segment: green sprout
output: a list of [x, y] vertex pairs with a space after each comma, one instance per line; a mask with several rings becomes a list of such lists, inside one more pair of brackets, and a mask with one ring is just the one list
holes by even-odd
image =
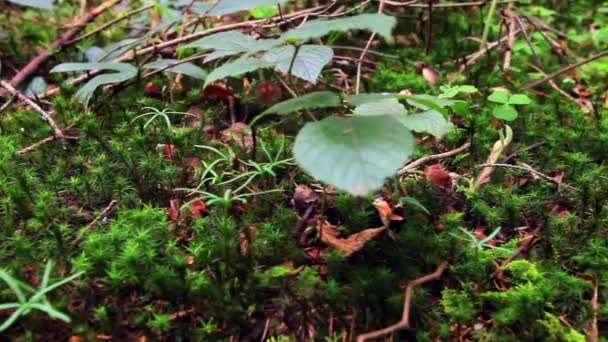
[[[70, 318], [65, 314], [55, 309], [47, 300], [46, 294], [53, 290], [70, 282], [83, 274], [85, 272], [79, 272], [57, 282], [49, 285], [50, 274], [54, 263], [50, 259], [46, 264], [40, 287], [36, 289], [23, 282], [16, 279], [4, 270], [0, 269], [0, 277], [10, 288], [14, 293], [18, 300], [18, 302], [0, 304], [0, 310], [16, 309], [0, 327], [0, 332], [9, 328], [19, 317], [24, 316], [34, 310], [38, 310], [46, 313], [53, 318], [61, 320], [65, 322], [70, 322]], [[24, 290], [33, 294], [28, 300], [25, 295]]]
[[171, 128], [171, 121], [168, 115], [183, 115], [196, 116], [192, 114], [184, 112], [177, 112], [169, 108], [167, 108], [161, 111], [156, 108], [152, 107], [145, 107], [142, 109], [149, 111], [139, 115], [134, 118], [131, 122], [133, 122], [141, 118], [150, 117], [150, 118], [144, 125], [144, 129], [146, 128], [158, 118], [163, 118], [167, 126], [167, 128]]

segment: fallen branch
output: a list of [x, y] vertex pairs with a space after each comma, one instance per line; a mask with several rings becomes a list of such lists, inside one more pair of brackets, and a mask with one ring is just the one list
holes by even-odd
[[444, 261], [438, 265], [438, 266], [434, 272], [413, 280], [408, 283], [405, 290], [405, 294], [402, 317], [400, 321], [394, 324], [379, 330], [374, 331], [362, 334], [357, 337], [357, 342], [363, 342], [370, 339], [373, 339], [382, 337], [400, 330], [406, 329], [410, 327], [410, 315], [411, 301], [414, 288], [415, 288], [431, 281], [437, 280], [442, 276], [448, 265], [448, 261]]
[[90, 223], [86, 226], [87, 230], [89, 230], [93, 228], [99, 221], [105, 217], [108, 213], [118, 202], [117, 200], [112, 200], [104, 210]]
[[[86, 27], [86, 25], [92, 21], [105, 11], [120, 2], [120, 0], [108, 0], [97, 7], [75, 22], [71, 29], [66, 32], [59, 38], [53, 42], [49, 48], [43, 50], [23, 68], [18, 73], [13, 76], [9, 82], [11, 86], [16, 87], [20, 85], [23, 81], [27, 79], [45, 62], [55, 53], [65, 47], [71, 44], [74, 37]], [[1, 96], [6, 95], [0, 90], [0, 95]]]
[[[53, 135], [41, 140], [40, 141], [22, 149], [16, 152], [17, 155], [25, 155], [25, 154], [33, 152], [43, 145], [48, 144], [58, 139], [57, 135]], [[69, 136], [63, 135], [62, 139], [73, 140], [79, 140], [80, 138], [81, 137], [75, 136]], [[64, 132], [74, 127], [74, 123], [70, 125], [63, 130]]]
[[56, 137], [64, 137], [63, 132], [61, 128], [57, 124], [49, 113], [48, 113], [32, 100], [16, 89], [9, 83], [3, 80], [0, 80], [0, 86], [8, 91], [12, 95], [17, 97], [26, 103], [33, 109], [41, 114], [53, 129]]
[[543, 83], [553, 79], [558, 76], [572, 70], [596, 60], [606, 56], [608, 56], [608, 49], [595, 55], [589, 57], [584, 60], [574, 64], [561, 69], [546, 76], [541, 79], [533, 81], [523, 85], [520, 90], [530, 89], [529, 88], [535, 87]]
[[407, 164], [398, 171], [396, 175], [401, 176], [408, 172], [407, 171], [415, 168], [431, 161], [446, 158], [461, 153], [466, 150], [472, 145], [469, 141], [461, 146], [455, 149], [442, 153], [431, 155], [426, 156]]
[[485, 164], [481, 164], [480, 167], [485, 168], [490, 167], [492, 168], [497, 167], [514, 169], [524, 171], [537, 176], [558, 186], [559, 187], [564, 186], [572, 190], [581, 191], [574, 187], [564, 183], [562, 183], [554, 178], [540, 172], [529, 167], [525, 167], [516, 165], [496, 163], [487, 163]]

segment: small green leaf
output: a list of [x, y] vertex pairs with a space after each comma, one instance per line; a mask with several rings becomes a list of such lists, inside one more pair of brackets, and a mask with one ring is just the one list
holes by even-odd
[[295, 140], [294, 155], [299, 165], [314, 177], [355, 195], [364, 195], [381, 187], [387, 177], [392, 176], [413, 151], [416, 142], [410, 131], [390, 116], [379, 116], [367, 117], [363, 116], [343, 117], [330, 116], [320, 121], [307, 123], [300, 131]]
[[328, 64], [333, 59], [333, 50], [329, 47], [318, 45], [304, 45], [299, 48], [294, 61], [293, 58], [296, 48], [290, 45], [272, 49], [266, 52], [263, 58], [264, 61], [275, 66], [276, 69], [284, 73], [288, 73], [291, 66], [291, 74], [314, 84], [315, 84], [324, 66]]
[[95, 90], [99, 87], [103, 85], [123, 82], [137, 76], [137, 69], [133, 66], [127, 63], [117, 63], [109, 62], [107, 63], [64, 63], [56, 66], [49, 72], [65, 72], [80, 71], [105, 70], [118, 71], [115, 73], [105, 74], [99, 75], [93, 78], [80, 88], [76, 94], [76, 97], [86, 108]]
[[440, 139], [454, 128], [453, 124], [447, 120], [445, 118], [441, 113], [435, 110], [430, 110], [420, 113], [410, 114], [404, 121], [405, 126], [414, 131], [419, 133], [426, 132], [434, 136], [438, 139]]
[[290, 1], [288, 0], [219, 0], [210, 0], [201, 4], [195, 2], [192, 6], [193, 10], [199, 15], [212, 16], [219, 16], [232, 13], [249, 10], [264, 6], [274, 6]]
[[503, 104], [503, 105], [496, 106], [494, 109], [493, 114], [496, 118], [501, 119], [507, 121], [511, 121], [515, 120], [518, 116], [518, 113], [516, 109], [512, 106], [507, 104]]
[[441, 108], [449, 106], [455, 103], [459, 102], [459, 100], [455, 100], [437, 97], [429, 95], [422, 94], [420, 95], [412, 95], [406, 97], [408, 104], [423, 110], [427, 110], [434, 109], [439, 111]]
[[366, 93], [362, 94], [351, 95], [346, 97], [345, 101], [349, 104], [353, 106], [359, 106], [366, 103], [373, 102], [377, 102], [382, 101], [388, 99], [395, 98], [399, 95], [396, 93]]
[[415, 198], [411, 197], [403, 197], [399, 199], [399, 203], [411, 206], [417, 208], [421, 210], [428, 215], [430, 215], [430, 213], [426, 207], [419, 201]]
[[282, 40], [294, 38], [300, 40], [306, 40], [323, 37], [333, 31], [367, 30], [378, 34], [390, 42], [393, 40], [392, 31], [396, 25], [397, 21], [393, 16], [378, 13], [374, 14], [362, 14], [355, 16], [337, 19], [325, 20], [313, 20], [308, 22], [299, 28], [292, 29], [283, 34]]
[[184, 46], [186, 48], [197, 48], [215, 51], [207, 56], [204, 60], [205, 63], [211, 61], [221, 58], [236, 55], [242, 53], [252, 54], [269, 49], [277, 45], [277, 39], [263, 39], [257, 40], [252, 36], [236, 31], [228, 31], [214, 34], [198, 40]]
[[[163, 71], [183, 74], [188, 76], [202, 80], [205, 80], [207, 76], [207, 72], [199, 67], [191, 63], [182, 63], [169, 68]], [[166, 67], [173, 63], [179, 62], [178, 60], [170, 59], [162, 59], [144, 65], [142, 68], [147, 69], [161, 69]]]
[[263, 19], [267, 18], [272, 17], [278, 14], [278, 11], [277, 6], [261, 6], [250, 10], [250, 14], [256, 19]]
[[207, 77], [205, 83], [205, 87], [210, 84], [218, 80], [224, 79], [230, 77], [234, 77], [263, 68], [271, 67], [271, 64], [262, 60], [258, 58], [252, 57], [242, 58], [226, 63], [219, 67], [213, 70]]
[[321, 91], [319, 92], [314, 92], [292, 99], [273, 105], [272, 107], [265, 111], [265, 113], [272, 113], [281, 115], [286, 114], [304, 109], [313, 108], [323, 108], [340, 106], [340, 98], [336, 93], [328, 91]]
[[515, 95], [511, 95], [508, 101], [508, 104], [513, 105], [526, 105], [531, 103], [532, 101], [526, 95], [522, 94], [513, 94]]
[[510, 95], [507, 92], [499, 90], [495, 90], [488, 98], [488, 100], [496, 103], [507, 104], [509, 100]]
[[53, 1], [51, 0], [7, 0], [10, 2], [19, 5], [23, 6], [34, 7], [42, 9], [49, 10], [53, 9]]

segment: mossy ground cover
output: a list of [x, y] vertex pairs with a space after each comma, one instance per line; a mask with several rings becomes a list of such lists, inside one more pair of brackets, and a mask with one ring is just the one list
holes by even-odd
[[[479, 42], [466, 38], [480, 34], [488, 7], [437, 8], [433, 14], [431, 49], [425, 54], [427, 20], [425, 8], [390, 8], [399, 19], [395, 45], [374, 45], [372, 59], [363, 69], [364, 92], [401, 92], [438, 95], [442, 84], [471, 84], [481, 91], [459, 97], [470, 104], [470, 109], [449, 112], [455, 129], [440, 141], [420, 134], [413, 159], [471, 144], [464, 152], [423, 165], [387, 182], [381, 192], [358, 198], [316, 182], [299, 169], [292, 157], [293, 138], [308, 116], [267, 117], [252, 129], [247, 124], [271, 104], [288, 97], [274, 73], [265, 71], [225, 83], [229, 87], [203, 91], [201, 81], [160, 73], [149, 79], [136, 79], [98, 92], [86, 110], [72, 96], [79, 88], [62, 83], [60, 94], [46, 99], [58, 123], [77, 139], [58, 139], [26, 151], [20, 150], [54, 134], [51, 128], [31, 109], [17, 101], [0, 112], [0, 258], [3, 269], [15, 278], [37, 288], [48, 260], [54, 260], [51, 283], [81, 271], [83, 275], [45, 295], [54, 308], [72, 318], [68, 324], [39, 311], [30, 311], [2, 333], [5, 340], [36, 341], [64, 340], [269, 341], [345, 341], [396, 322], [402, 315], [405, 283], [430, 273], [445, 260], [450, 265], [439, 279], [415, 288], [411, 302], [409, 328], [391, 334], [394, 341], [565, 341], [604, 340], [608, 334], [608, 190], [608, 112], [606, 108], [606, 60], [596, 60], [556, 80], [559, 91], [549, 85], [523, 91], [521, 86], [542, 76], [533, 65], [534, 55], [540, 56], [546, 74], [561, 68], [561, 57], [572, 61], [607, 48], [606, 18], [599, 1], [547, 2], [517, 5], [516, 13], [533, 17], [567, 34], [551, 33], [548, 40], [537, 30], [515, 42], [509, 72], [502, 72], [504, 51], [491, 50], [462, 71], [458, 59], [479, 50]], [[21, 15], [0, 24], [2, 58], [4, 76], [36, 55], [32, 46], [47, 46], [54, 36], [37, 11], [11, 7], [9, 12]], [[496, 86], [531, 97], [533, 103], [517, 107], [518, 119], [508, 122], [514, 137], [495, 162], [523, 166], [519, 168], [496, 167], [485, 184], [474, 184], [506, 124], [492, 116], [496, 104], [486, 99]], [[319, 226], [328, 225], [345, 237], [382, 225], [386, 206], [390, 209], [388, 228], [349, 256], [329, 245]], [[104, 44], [127, 36], [127, 29], [112, 28], [105, 34], [56, 54], [49, 66], [80, 58], [85, 45]], [[336, 87], [348, 93], [340, 72], [325, 70], [319, 88]], [[365, 45], [365, 33], [331, 36], [331, 45]], [[15, 302], [15, 289], [1, 285], [0, 302]], [[356, 75], [354, 63], [335, 63], [348, 75]], [[39, 72], [59, 85], [61, 76], [45, 74], [50, 67]], [[73, 5], [66, 1], [57, 10], [72, 13]], [[360, 52], [341, 51], [341, 55], [357, 59]], [[295, 85], [304, 93], [313, 87], [303, 82]], [[311, 115], [323, 118], [330, 110], [315, 110]], [[490, 38], [499, 35], [499, 25], [493, 25]], [[0, 311], [2, 322], [15, 310]], [[550, 42], [561, 43], [561, 56]], [[528, 169], [541, 171], [548, 179], [539, 176]]]

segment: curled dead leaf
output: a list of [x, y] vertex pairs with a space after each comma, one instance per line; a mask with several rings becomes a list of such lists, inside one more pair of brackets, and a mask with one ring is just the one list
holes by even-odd
[[384, 227], [366, 229], [360, 232], [351, 235], [345, 238], [339, 238], [339, 233], [335, 226], [326, 221], [318, 223], [317, 230], [323, 242], [329, 246], [340, 251], [347, 256], [349, 256], [359, 251], [371, 240], [378, 236], [387, 229]]
[[246, 124], [242, 122], [236, 122], [228, 128], [220, 132], [220, 139], [225, 143], [229, 142], [233, 142], [249, 151], [251, 151], [253, 147], [253, 140], [251, 128]]

